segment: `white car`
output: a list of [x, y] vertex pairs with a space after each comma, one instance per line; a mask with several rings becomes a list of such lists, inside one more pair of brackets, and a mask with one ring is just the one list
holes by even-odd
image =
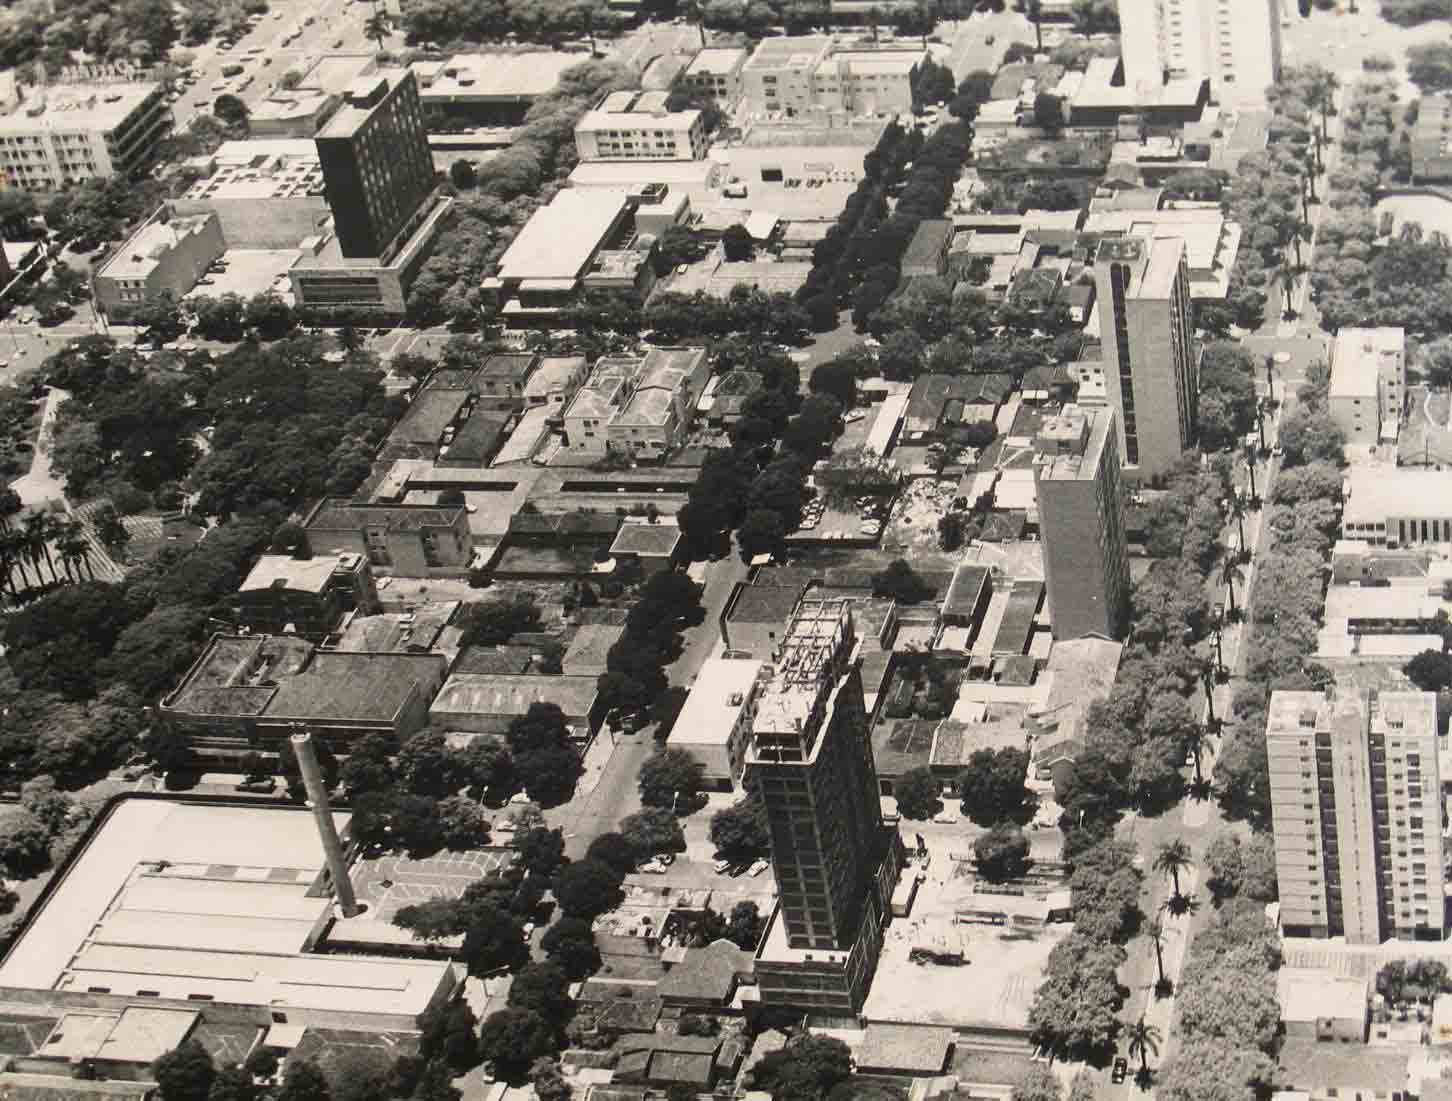
[[713, 871], [718, 874], [723, 874], [731, 867], [733, 862], [731, 860], [722, 858], [713, 862]]
[[759, 876], [769, 868], [770, 864], [768, 860], [763, 858], [757, 860], [750, 865], [747, 874], [753, 877]]
[[865, 410], [855, 409], [845, 414], [844, 421], [847, 423], [854, 423], [866, 418], [867, 414]]
[[523, 939], [527, 942], [530, 940], [536, 928], [535, 922], [526, 922], [522, 929]]
[[661, 875], [665, 874], [666, 870], [665, 866], [653, 859], [645, 862], [637, 866], [636, 871], [641, 874]]

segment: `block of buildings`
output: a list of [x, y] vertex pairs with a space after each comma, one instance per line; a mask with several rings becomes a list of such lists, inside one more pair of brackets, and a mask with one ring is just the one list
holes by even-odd
[[505, 318], [523, 324], [532, 319], [547, 320], [590, 285], [648, 292], [655, 275], [649, 261], [652, 245], [638, 240], [636, 221], [637, 202], [625, 188], [571, 188], [558, 192], [548, 205], [538, 208], [501, 257], [495, 275], [482, 281], [483, 292], [494, 297]]
[[545, 675], [489, 675], [456, 673], [445, 682], [429, 708], [429, 721], [435, 728], [446, 731], [488, 734], [504, 734], [513, 720], [525, 716], [534, 703], [547, 703], [559, 706], [575, 740], [585, 741], [598, 724], [597, 703], [598, 693], [597, 676]]
[[643, 371], [644, 359], [627, 356], [605, 356], [596, 362], [586, 382], [578, 389], [562, 416], [566, 447], [570, 452], [595, 457], [603, 457], [609, 449], [608, 425], [633, 392], [636, 381]]
[[934, 373], [918, 376], [909, 392], [903, 426], [904, 437], [909, 440], [918, 440], [935, 435], [942, 429], [961, 423], [992, 419], [1003, 402], [1012, 391], [1013, 381], [1011, 375], [994, 373], [954, 375]]
[[724, 649], [763, 660], [771, 660], [803, 589], [803, 585], [743, 584], [738, 585], [722, 610], [720, 623]]
[[581, 55], [563, 51], [530, 50], [519, 52], [487, 52], [454, 55], [443, 62], [415, 62], [411, 67], [419, 83], [421, 105], [430, 112], [491, 126], [516, 126], [522, 123], [533, 102], [556, 87], [563, 72], [581, 62]]
[[564, 654], [561, 662], [563, 674], [578, 676], [597, 676], [607, 671], [607, 661], [609, 652], [624, 632], [623, 626], [607, 624], [586, 624], [579, 627]]
[[440, 655], [404, 653], [346, 653], [319, 649], [304, 639], [286, 636], [215, 636], [173, 692], [163, 698], [158, 709], [161, 720], [187, 737], [192, 749], [205, 759], [234, 763], [251, 751], [273, 756], [300, 723], [338, 755], [347, 755], [358, 740], [376, 732], [400, 742], [428, 722], [428, 707], [445, 676], [446, 660]]
[[694, 419], [697, 400], [704, 389], [709, 372], [707, 354], [704, 348], [652, 348], [647, 354], [633, 389], [612, 415], [606, 429], [606, 441], [608, 449], [641, 461], [659, 460], [678, 444]]
[[9, 80], [0, 91], [0, 162], [7, 186], [29, 191], [49, 191], [86, 180], [138, 175], [151, 163], [162, 140], [170, 134], [174, 119], [161, 84], [152, 82], [100, 81], [93, 83], [60, 83], [29, 87]]
[[1265, 106], [1265, 90], [1279, 79], [1281, 64], [1280, 6], [1272, 0], [1232, 0], [1214, 5], [1195, 0], [1118, 0], [1125, 85], [1131, 88], [1160, 88], [1170, 79], [1207, 78], [1214, 103], [1248, 107]]
[[[1227, 219], [1218, 207], [1211, 209], [1093, 209], [1083, 224], [1083, 232], [1112, 236], [1173, 236], [1184, 241], [1191, 300], [1224, 299], [1228, 296], [1230, 270], [1234, 267], [1243, 237], [1243, 227]], [[1076, 288], [1081, 296], [1093, 294], [1094, 286], [1080, 284]], [[1132, 192], [1116, 192], [1123, 196]]]
[[1354, 465], [1348, 469], [1345, 480], [1341, 528], [1343, 538], [1362, 541], [1377, 547], [1403, 547], [1452, 542], [1452, 471], [1416, 468]]
[[1034, 478], [1040, 522], [1040, 538], [1052, 630], [1056, 641], [1090, 635], [1119, 640], [1128, 627], [1130, 582], [1117, 435], [1113, 409], [1070, 406], [1044, 422], [1035, 438]]
[[741, 70], [742, 92], [750, 112], [802, 116], [816, 109], [861, 114], [879, 114], [912, 111], [912, 79], [917, 69], [928, 56], [926, 49], [893, 45], [874, 48], [839, 48], [830, 36], [810, 35], [763, 39]]
[[122, 245], [97, 272], [94, 280], [96, 299], [107, 313], [125, 312], [166, 292], [179, 299], [189, 291], [227, 247], [218, 217], [211, 213], [178, 213], [172, 204], [164, 203]]
[[1399, 327], [1364, 328], [1348, 327], [1338, 331], [1331, 350], [1331, 374], [1328, 406], [1332, 418], [1343, 431], [1347, 445], [1374, 446], [1380, 443], [1395, 443], [1398, 436], [1406, 398], [1406, 352], [1405, 331]]
[[329, 215], [323, 188], [323, 176], [314, 141], [298, 139], [227, 141], [207, 159], [209, 173], [192, 184], [172, 205], [179, 213], [216, 213], [228, 247], [246, 249], [293, 249], [304, 239], [324, 232]]
[[1325, 1042], [1362, 1044], [1366, 1041], [1371, 1005], [1369, 983], [1364, 979], [1331, 973], [1315, 968], [1283, 967], [1276, 972], [1282, 1025], [1287, 1037]]
[[367, 617], [378, 611], [377, 593], [369, 563], [362, 554], [348, 553], [338, 555], [324, 554], [303, 558], [277, 554], [261, 555], [235, 594], [228, 600], [235, 625], [257, 634], [293, 634], [320, 643], [337, 629], [344, 616], [351, 611]]
[[526, 405], [525, 388], [540, 359], [532, 353], [497, 353], [489, 356], [474, 377], [473, 388], [477, 393], [479, 406], [499, 412], [521, 412]]
[[249, 136], [259, 139], [311, 139], [324, 126], [340, 103], [340, 97], [320, 89], [295, 89], [276, 91], [250, 108], [247, 123]]
[[[417, 1033], [423, 1017], [449, 1003], [460, 984], [449, 961], [390, 958], [386, 951], [360, 955], [331, 944], [338, 924], [323, 840], [313, 814], [301, 807], [199, 804], [152, 797], [113, 801], [58, 873], [0, 964], [0, 991], [44, 1024], [48, 1017], [55, 1027], [36, 1033], [36, 1050], [25, 1050], [19, 1085], [10, 1073], [0, 1076], [0, 1088], [9, 1096], [72, 1096], [75, 1065], [90, 1064], [103, 1086], [151, 1083], [149, 1063], [186, 1039], [226, 1038], [233, 1043], [290, 1051], [310, 1029], [362, 1034]], [[330, 821], [346, 842], [351, 815], [336, 811]], [[126, 1096], [114, 1089], [99, 1096]]]
[[741, 780], [763, 661], [712, 657], [703, 664], [668, 738], [667, 746], [688, 751], [704, 767], [703, 780], [706, 785], [721, 790], [732, 790]]
[[605, 94], [595, 106], [581, 117], [575, 128], [575, 144], [580, 161], [607, 160], [699, 160], [704, 158], [708, 148], [704, 117], [700, 110], [670, 111], [666, 105], [670, 94], [665, 91], [613, 91]]
[[1412, 129], [1410, 147], [1412, 166], [1412, 181], [1417, 184], [1444, 182], [1452, 179], [1452, 112], [1452, 96], [1445, 93], [1420, 98], [1417, 121]]
[[327, 204], [332, 214], [331, 232], [303, 242], [303, 254], [288, 272], [295, 296], [300, 306], [363, 308], [389, 314], [401, 314], [408, 289], [423, 263], [451, 202], [435, 194], [435, 176], [414, 75], [406, 70], [384, 70], [357, 79], [345, 92], [341, 106], [315, 138]]
[[327, 498], [318, 503], [303, 522], [313, 553], [356, 553], [365, 555], [375, 571], [409, 576], [426, 576], [440, 572], [458, 574], [468, 569], [473, 550], [466, 509], [462, 506], [374, 504]]
[[902, 859], [902, 846], [896, 830], [882, 822], [877, 778], [856, 657], [859, 646], [848, 601], [807, 598], [796, 608], [767, 678], [757, 694], [746, 758], [750, 786], [761, 794], [772, 837], [772, 861], [780, 898], [757, 955], [756, 973], [761, 1001], [765, 1006], [795, 1009], [828, 1019], [855, 1018], [864, 1004], [882, 947], [883, 932]]
[[697, 53], [682, 75], [684, 86], [696, 93], [712, 96], [724, 109], [734, 105], [741, 93], [741, 73], [749, 54], [744, 47], [717, 47], [703, 49]]
[[1189, 295], [1189, 278], [1183, 241], [1173, 237], [1149, 238], [1137, 236], [1101, 241], [1094, 266], [1106, 399], [1114, 411], [1121, 461], [1142, 479], [1156, 478], [1177, 463], [1195, 439], [1198, 370], [1192, 346], [1193, 323]]
[[1322, 692], [1275, 691], [1270, 700], [1266, 736], [1282, 926], [1290, 936], [1345, 937], [1348, 944], [1377, 944], [1387, 940], [1442, 940], [1446, 933], [1442, 820], [1435, 694], [1418, 692], [1367, 692], [1341, 685]]

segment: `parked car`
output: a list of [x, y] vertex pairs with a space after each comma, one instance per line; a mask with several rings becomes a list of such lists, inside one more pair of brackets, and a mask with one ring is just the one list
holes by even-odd
[[262, 778], [246, 779], [236, 785], [236, 790], [249, 793], [270, 794], [276, 789], [277, 782], [275, 777], [264, 777]]
[[669, 852], [657, 854], [652, 859], [667, 867], [673, 864], [675, 859], [675, 855]]
[[1127, 1060], [1123, 1057], [1117, 1057], [1113, 1063], [1112, 1076], [1112, 1083], [1117, 1084], [1123, 1083], [1127, 1075]]
[[656, 860], [652, 859], [637, 866], [636, 871], [641, 874], [661, 875], [665, 874], [666, 868]]
[[725, 874], [732, 866], [732, 861], [725, 859], [718, 859], [713, 864], [713, 871], [717, 874]]
[[760, 858], [753, 862], [748, 869], [748, 874], [753, 877], [759, 876], [770, 867], [769, 861], [764, 858]]

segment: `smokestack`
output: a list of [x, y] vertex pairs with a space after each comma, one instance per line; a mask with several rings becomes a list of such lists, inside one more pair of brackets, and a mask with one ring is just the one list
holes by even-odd
[[336, 899], [344, 917], [355, 917], [360, 911], [353, 889], [337, 831], [332, 818], [326, 791], [310, 733], [304, 731], [292, 735], [290, 740], [298, 762], [309, 805], [312, 810], [322, 843]]

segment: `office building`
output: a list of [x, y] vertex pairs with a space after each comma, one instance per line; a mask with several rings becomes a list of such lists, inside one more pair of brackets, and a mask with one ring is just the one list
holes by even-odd
[[710, 658], [703, 664], [668, 739], [668, 747], [687, 751], [702, 765], [704, 785], [721, 790], [730, 790], [741, 780], [763, 662], [736, 658]]
[[614, 91], [606, 94], [593, 109], [583, 114], [575, 128], [575, 143], [580, 161], [611, 160], [702, 160], [708, 148], [704, 117], [699, 110], [670, 111], [667, 107], [669, 92]]
[[1394, 444], [1398, 436], [1406, 394], [1405, 330], [1399, 327], [1362, 328], [1349, 327], [1339, 330], [1331, 350], [1331, 373], [1328, 404], [1331, 417], [1341, 429], [1348, 445], [1374, 446], [1382, 442]]
[[1043, 423], [1034, 443], [1038, 454], [1034, 472], [1052, 634], [1057, 641], [1093, 634], [1116, 640], [1123, 637], [1128, 622], [1130, 581], [1120, 478], [1120, 467], [1113, 409], [1070, 406]]
[[351, 612], [367, 617], [380, 610], [371, 567], [361, 554], [319, 555], [302, 558], [279, 554], [262, 554], [236, 593], [226, 600], [233, 623], [257, 634], [291, 634], [320, 643], [341, 626], [344, 616]]
[[1279, 78], [1281, 65], [1280, 4], [1273, 0], [1118, 0], [1125, 85], [1130, 88], [1159, 89], [1170, 81], [1208, 79], [1213, 102], [1246, 107], [1264, 107], [1266, 89]]
[[21, 86], [12, 81], [0, 88], [0, 161], [7, 186], [23, 190], [48, 191], [92, 179], [136, 175], [150, 164], [161, 141], [170, 133], [174, 120], [160, 83], [123, 82]]
[[1420, 97], [1417, 119], [1411, 130], [1410, 152], [1411, 160], [1411, 180], [1415, 185], [1452, 180], [1452, 96], [1443, 93]]
[[1409, 467], [1372, 466], [1353, 464], [1345, 476], [1341, 528], [1342, 538], [1360, 540], [1375, 546], [1398, 547], [1452, 543], [1452, 471]]
[[346, 91], [343, 104], [315, 138], [328, 203], [341, 253], [344, 258], [381, 258], [392, 252], [396, 242], [435, 187], [435, 172], [424, 129], [416, 80], [407, 70], [379, 72], [359, 79]]
[[746, 49], [738, 47], [703, 48], [689, 64], [682, 77], [685, 86], [694, 92], [711, 96], [723, 107], [728, 107], [736, 102], [741, 92], [741, 72], [749, 55]]
[[472, 556], [472, 543], [466, 507], [353, 502], [342, 499], [324, 498], [309, 514], [303, 523], [313, 553], [356, 553], [365, 555], [375, 571], [419, 577], [442, 573], [460, 576], [467, 570]]
[[853, 1018], [862, 1007], [882, 946], [882, 931], [902, 854], [896, 831], [883, 825], [850, 600], [806, 597], [800, 602], [762, 677], [745, 758], [749, 785], [762, 796], [772, 839], [772, 861], [781, 898], [756, 961], [759, 989], [763, 1005], [796, 1008], [830, 1019]]
[[106, 262], [96, 274], [94, 283], [97, 303], [109, 314], [123, 313], [167, 291], [178, 299], [189, 292], [213, 262], [225, 252], [227, 246], [217, 216], [206, 212], [183, 215], [170, 202], [158, 208]]
[[818, 35], [763, 39], [741, 70], [742, 93], [751, 113], [783, 114], [792, 117], [806, 114], [814, 108], [864, 114], [898, 113], [912, 110], [912, 76], [929, 54], [918, 47], [888, 46], [866, 49], [839, 49], [830, 37]]
[[1439, 777], [1436, 696], [1428, 692], [1367, 692], [1339, 685], [1323, 692], [1277, 691], [1271, 696], [1266, 735], [1282, 928], [1290, 935], [1345, 938], [1348, 944], [1377, 944], [1389, 939], [1442, 940], [1445, 934], [1442, 794]]
[[466, 120], [480, 126], [520, 126], [533, 102], [555, 89], [562, 73], [584, 61], [580, 54], [559, 50], [530, 50], [515, 52], [486, 52], [454, 55], [445, 61], [415, 61], [409, 66], [418, 81], [420, 102], [429, 113]]
[[1134, 236], [1102, 241], [1094, 267], [1107, 401], [1114, 411], [1123, 464], [1146, 481], [1168, 472], [1195, 440], [1197, 370], [1191, 343], [1192, 325], [1185, 246], [1179, 238]]

